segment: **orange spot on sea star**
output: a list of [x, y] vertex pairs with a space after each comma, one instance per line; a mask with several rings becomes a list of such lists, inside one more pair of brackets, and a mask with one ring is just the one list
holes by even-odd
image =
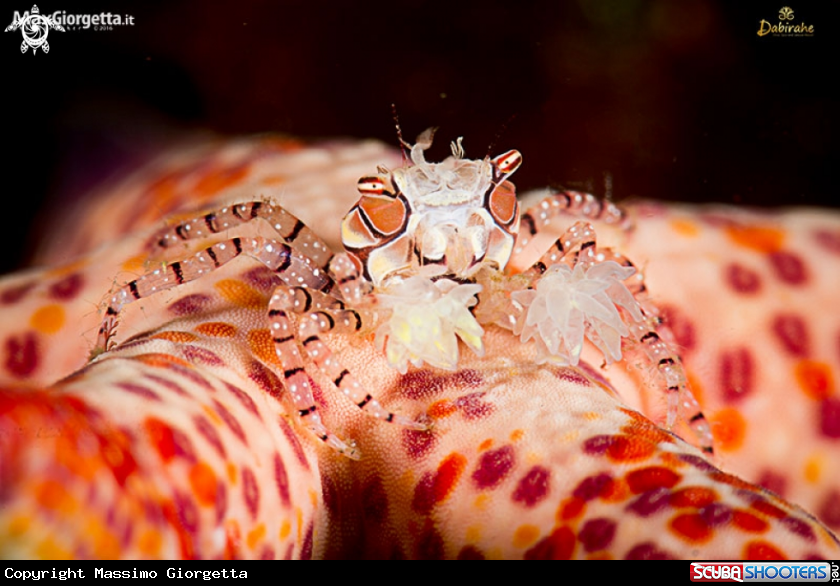
[[60, 304], [49, 304], [42, 307], [35, 311], [30, 318], [30, 325], [38, 331], [47, 334], [53, 334], [59, 331], [63, 326], [65, 322], [65, 310]]
[[768, 523], [762, 519], [748, 512], [740, 510], [733, 511], [732, 520], [733, 524], [744, 531], [755, 533], [762, 533], [768, 529]]
[[763, 253], [770, 253], [778, 251], [781, 247], [783, 243], [785, 235], [784, 231], [776, 228], [757, 226], [742, 226], [734, 225], [725, 227], [726, 235], [737, 245]]
[[784, 560], [788, 558], [772, 545], [764, 541], [752, 541], [746, 545], [743, 555], [743, 559], [754, 560]]
[[266, 305], [265, 297], [256, 290], [240, 281], [231, 279], [224, 279], [217, 282], [214, 286], [225, 299], [231, 303], [241, 307], [253, 309], [258, 309]]
[[153, 335], [149, 338], [167, 340], [176, 343], [187, 343], [195, 341], [197, 338], [195, 335], [188, 332], [178, 331], [164, 331]]
[[742, 446], [746, 433], [746, 421], [739, 411], [733, 408], [724, 408], [710, 416], [710, 421], [711, 427], [716, 444], [716, 447], [722, 451], [733, 451], [738, 449]]
[[708, 541], [713, 536], [713, 531], [703, 519], [700, 515], [696, 514], [685, 514], [675, 517], [670, 524], [672, 529], [681, 537], [686, 538], [689, 542], [696, 543], [700, 543]]
[[710, 488], [697, 486], [693, 486], [674, 492], [669, 501], [672, 507], [679, 508], [687, 507], [696, 508], [700, 508], [712, 503], [718, 499], [717, 493]]
[[811, 360], [800, 360], [795, 367], [795, 375], [798, 383], [803, 392], [810, 398], [818, 400], [822, 400], [834, 393], [834, 382], [830, 366], [824, 363]]
[[189, 477], [190, 485], [199, 503], [205, 506], [211, 506], [215, 504], [217, 489], [217, 482], [216, 477], [211, 467], [207, 464], [203, 462], [198, 462], [189, 470]]
[[627, 483], [631, 491], [636, 494], [663, 487], [670, 488], [679, 482], [682, 476], [667, 468], [656, 466], [651, 466], [645, 468], [639, 469], [629, 472], [626, 476]]
[[230, 324], [223, 322], [203, 322], [195, 327], [195, 331], [207, 336], [218, 337], [233, 337], [237, 332], [237, 328]]
[[247, 339], [249, 347], [252, 353], [265, 363], [271, 365], [282, 366], [276, 352], [274, 344], [268, 329], [256, 329], [248, 332]]
[[651, 442], [646, 438], [640, 438], [632, 436], [619, 435], [614, 437], [613, 441], [608, 448], [606, 452], [607, 457], [613, 461], [620, 462], [634, 461], [648, 458], [652, 455], [656, 448], [656, 444]]

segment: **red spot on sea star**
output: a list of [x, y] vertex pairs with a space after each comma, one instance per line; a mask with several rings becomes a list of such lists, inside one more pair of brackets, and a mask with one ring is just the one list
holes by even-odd
[[19, 335], [13, 335], [8, 337], [5, 344], [6, 355], [5, 364], [6, 369], [13, 375], [17, 377], [25, 377], [31, 375], [39, 365], [40, 359], [40, 349], [38, 339], [33, 332], [26, 332]]
[[31, 281], [15, 286], [11, 287], [0, 292], [0, 303], [5, 304], [12, 304], [21, 300], [31, 289], [35, 287], [36, 283], [35, 281]]
[[693, 543], [701, 543], [707, 541], [711, 538], [713, 531], [699, 514], [685, 514], [675, 517], [670, 524], [671, 528], [680, 536]]
[[670, 502], [671, 491], [667, 488], [657, 488], [643, 493], [626, 507], [628, 510], [642, 517], [647, 517], [668, 506]]
[[834, 489], [827, 492], [824, 496], [818, 510], [818, 517], [829, 526], [835, 529], [840, 529], [840, 490]]
[[524, 557], [529, 560], [540, 560], [551, 559], [556, 560], [571, 559], [574, 549], [576, 539], [574, 534], [570, 528], [565, 526], [561, 526], [539, 542], [533, 547], [525, 552]]
[[168, 307], [170, 311], [179, 316], [192, 315], [200, 312], [209, 305], [212, 300], [210, 296], [203, 294], [192, 294], [181, 298], [171, 303]]
[[688, 353], [695, 347], [696, 341], [696, 336], [694, 324], [685, 315], [681, 310], [674, 306], [670, 305], [665, 305], [660, 308], [660, 316], [664, 325], [670, 329], [673, 334], [675, 341], [683, 353]]
[[542, 466], [534, 466], [520, 480], [513, 494], [513, 500], [523, 504], [527, 507], [532, 507], [539, 502], [544, 499], [548, 492], [550, 476], [550, 471]]
[[222, 404], [213, 398], [213, 405], [217, 413], [231, 430], [243, 443], [247, 445], [247, 441], [242, 427], [234, 415]]
[[810, 351], [810, 341], [808, 331], [805, 322], [800, 316], [793, 314], [779, 314], [773, 321], [772, 327], [773, 331], [784, 348], [791, 354], [798, 357], [806, 357]]
[[664, 550], [659, 549], [653, 542], [645, 542], [637, 545], [629, 550], [625, 557], [626, 560], [660, 560], [675, 559], [673, 555]]
[[365, 520], [369, 520], [375, 523], [382, 523], [387, 516], [388, 506], [387, 494], [383, 487], [381, 479], [377, 477], [373, 477], [371, 481], [362, 489], [361, 494], [362, 508]]
[[419, 513], [426, 514], [430, 512], [434, 506], [445, 500], [456, 486], [467, 463], [467, 459], [463, 455], [456, 453], [452, 453], [441, 462], [436, 472], [426, 472], [416, 486], [412, 503], [412, 508]]
[[752, 391], [754, 367], [753, 359], [748, 349], [742, 347], [723, 353], [720, 359], [720, 378], [724, 399], [731, 402], [740, 400]]
[[668, 468], [657, 466], [651, 466], [629, 472], [626, 476], [626, 480], [630, 490], [634, 493], [640, 493], [663, 487], [666, 488], [671, 488], [680, 481], [681, 476]]
[[211, 351], [201, 347], [189, 344], [183, 344], [179, 348], [186, 358], [192, 362], [197, 362], [212, 366], [223, 366], [224, 362], [218, 355]]
[[833, 439], [840, 438], [840, 398], [836, 397], [829, 397], [822, 401], [819, 408], [820, 424], [820, 432], [826, 437]]
[[254, 475], [250, 468], [243, 467], [241, 473], [242, 479], [243, 497], [252, 519], [256, 518], [259, 507], [259, 498], [260, 494], [258, 485]]
[[486, 393], [484, 392], [476, 392], [457, 398], [452, 405], [460, 410], [465, 419], [471, 420], [483, 418], [491, 414], [494, 410], [494, 405], [482, 400]]
[[793, 285], [803, 285], [807, 279], [806, 269], [804, 263], [799, 256], [788, 252], [780, 251], [769, 254], [769, 259], [777, 277], [786, 284]]
[[742, 510], [735, 510], [732, 514], [732, 524], [742, 530], [748, 532], [761, 533], [767, 530], [769, 526], [767, 522], [753, 514]]
[[437, 436], [433, 433], [427, 431], [423, 431], [404, 429], [401, 435], [401, 443], [403, 448], [412, 459], [419, 460], [430, 452], [437, 444]]
[[479, 489], [492, 488], [498, 485], [507, 474], [513, 466], [515, 458], [514, 453], [514, 447], [507, 445], [495, 450], [485, 452], [482, 456], [476, 469], [472, 474], [472, 478], [476, 485]]
[[769, 469], [767, 469], [758, 477], [757, 484], [781, 496], [785, 495], [787, 484], [787, 479], [784, 475]]
[[53, 283], [49, 288], [48, 295], [57, 300], [64, 301], [68, 301], [74, 298], [81, 290], [84, 284], [84, 279], [82, 275], [78, 273], [73, 273]]
[[471, 545], [466, 545], [468, 546], [463, 547], [457, 556], [457, 560], [482, 560], [486, 559], [483, 553], [475, 547]]
[[601, 550], [607, 548], [611, 543], [614, 537], [616, 528], [616, 524], [613, 520], [605, 518], [598, 518], [587, 521], [578, 533], [578, 538], [582, 544], [585, 551], [590, 552]]
[[731, 263], [725, 269], [725, 280], [737, 293], [752, 294], [758, 292], [761, 286], [761, 282], [758, 273], [746, 268], [739, 264], [735, 263]]
[[283, 461], [279, 454], [275, 453], [274, 458], [274, 466], [276, 487], [281, 500], [282, 504], [288, 507], [290, 503], [289, 481], [287, 472]]
[[787, 516], [787, 512], [765, 500], [757, 500], [751, 504], [751, 508], [752, 508], [770, 517], [781, 519]]
[[613, 480], [611, 475], [607, 473], [601, 473], [601, 474], [590, 476], [582, 480], [573, 491], [573, 496], [581, 499], [585, 502], [601, 496]]
[[817, 230], [814, 234], [815, 239], [819, 245], [829, 252], [840, 255], [840, 230], [834, 230], [827, 228]]

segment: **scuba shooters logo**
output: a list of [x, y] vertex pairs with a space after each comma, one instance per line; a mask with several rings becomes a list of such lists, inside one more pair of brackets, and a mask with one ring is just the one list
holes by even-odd
[[693, 562], [690, 566], [690, 581], [695, 582], [823, 582], [835, 581], [838, 567], [836, 563], [822, 562]]
[[26, 53], [30, 47], [35, 55], [40, 48], [44, 53], [49, 53], [50, 46], [46, 39], [51, 28], [60, 32], [82, 30], [109, 31], [119, 26], [134, 26], [134, 16], [108, 13], [92, 14], [69, 14], [62, 10], [55, 11], [51, 15], [41, 14], [37, 5], [33, 5], [32, 9], [21, 14], [17, 11], [14, 12], [12, 23], [6, 27], [5, 32], [20, 30], [23, 36], [23, 41], [20, 47], [22, 53]]

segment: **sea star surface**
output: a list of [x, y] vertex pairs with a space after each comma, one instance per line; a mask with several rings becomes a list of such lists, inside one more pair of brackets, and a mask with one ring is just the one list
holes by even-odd
[[838, 558], [840, 546], [831, 531], [840, 528], [840, 403], [834, 383], [840, 364], [840, 319], [830, 310], [840, 283], [840, 216], [822, 209], [769, 213], [726, 208], [638, 204], [629, 208], [637, 227], [630, 234], [599, 227], [599, 235], [643, 268], [654, 304], [660, 307], [715, 435], [715, 461], [664, 428], [664, 401], [652, 392], [650, 366], [631, 360], [602, 369], [592, 353], [576, 369], [535, 363], [533, 349], [505, 331], [488, 327], [484, 358], [463, 351], [458, 370], [412, 369], [403, 375], [391, 368], [371, 340], [331, 335], [330, 342], [351, 370], [362, 373], [388, 409], [413, 416], [425, 412], [435, 422], [431, 432], [413, 431], [369, 419], [316, 376], [318, 406], [333, 428], [356, 440], [363, 458], [353, 462], [320, 445], [291, 415], [264, 315], [273, 284], [266, 269], [245, 258], [193, 282], [127, 307], [117, 335], [118, 348], [86, 363], [101, 317], [97, 309], [105, 293], [165, 261], [189, 256], [192, 249], [174, 250], [168, 259], [151, 259], [145, 245], [157, 227], [198, 208], [265, 197], [287, 206], [324, 237], [337, 238], [339, 220], [355, 199], [355, 181], [380, 165], [399, 166], [399, 155], [374, 142], [305, 145], [284, 138], [222, 142], [168, 155], [58, 221], [36, 268], [0, 279], [0, 555], [5, 557], [182, 558], [728, 558], [773, 559]]

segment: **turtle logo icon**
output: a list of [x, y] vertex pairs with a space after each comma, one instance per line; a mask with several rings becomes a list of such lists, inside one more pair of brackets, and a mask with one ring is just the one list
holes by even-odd
[[50, 48], [47, 41], [47, 37], [50, 27], [63, 32], [66, 30], [52, 18], [40, 14], [37, 5], [33, 5], [31, 11], [26, 13], [15, 20], [5, 29], [5, 32], [17, 30], [20, 27], [23, 37], [23, 41], [21, 45], [21, 52], [25, 53], [30, 46], [33, 50], [34, 55], [39, 47], [44, 53], [48, 53]]

